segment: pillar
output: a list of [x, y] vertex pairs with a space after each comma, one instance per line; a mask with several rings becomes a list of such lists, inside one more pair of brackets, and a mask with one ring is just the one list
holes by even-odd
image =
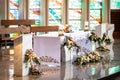
[[[89, 0], [82, 0], [82, 16], [81, 20], [82, 18], [81, 24], [81, 28], [84, 29], [85, 23], [87, 20], [89, 22]], [[89, 23], [87, 24], [89, 25]]]
[[110, 23], [110, 0], [101, 0], [103, 1], [102, 6], [102, 23]]

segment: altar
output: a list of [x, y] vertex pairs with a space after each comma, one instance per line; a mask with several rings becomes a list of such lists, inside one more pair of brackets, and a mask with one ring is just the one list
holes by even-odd
[[34, 52], [40, 57], [42, 65], [43, 64], [55, 65], [60, 66], [61, 62], [62, 60], [62, 62], [66, 62], [72, 60], [73, 60], [73, 59], [76, 54], [76, 52], [73, 47], [71, 50], [68, 50], [66, 46], [60, 46], [64, 43], [65, 37], [65, 36], [69, 36], [69, 37], [73, 38], [73, 39], [77, 44], [81, 46], [82, 50], [87, 51], [92, 51], [93, 49], [92, 44], [88, 39], [89, 34], [90, 36], [90, 32], [79, 31], [81, 32], [71, 33], [64, 33], [64, 36], [58, 36], [58, 33], [56, 32], [51, 32], [47, 34], [45, 34], [38, 36], [34, 36], [33, 41], [34, 44], [33, 47]]
[[40, 57], [41, 64], [46, 64], [60, 66], [60, 41], [59, 37], [55, 37], [45, 36], [35, 36], [34, 39], [34, 44], [33, 48], [35, 53]]

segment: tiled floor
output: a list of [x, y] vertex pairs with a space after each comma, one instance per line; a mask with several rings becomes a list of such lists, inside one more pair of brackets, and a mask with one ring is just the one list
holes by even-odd
[[[61, 64], [61, 67], [50, 67], [43, 65], [39, 66], [41, 71], [44, 73], [41, 75], [31, 75], [23, 77], [17, 77], [13, 76], [14, 72], [14, 62], [13, 64], [14, 58], [14, 50], [12, 49], [4, 50], [0, 50], [0, 80], [96, 80], [101, 78], [112, 74], [120, 71], [120, 40], [115, 40], [114, 44], [113, 45], [113, 53], [111, 48], [111, 53], [107, 54], [109, 53], [100, 53], [106, 57], [105, 60], [102, 61], [97, 63], [91, 63], [87, 65], [80, 66], [76, 66], [74, 65], [70, 62], [64, 63]], [[119, 74], [115, 79], [112, 78], [108, 79], [108, 80], [112, 79], [110, 80], [120, 80]], [[111, 59], [113, 60], [110, 60]]]

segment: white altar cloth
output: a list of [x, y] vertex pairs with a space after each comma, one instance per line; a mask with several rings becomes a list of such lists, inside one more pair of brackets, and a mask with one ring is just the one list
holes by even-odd
[[41, 60], [41, 64], [45, 64], [52, 65], [60, 66], [60, 59], [61, 61], [60, 56], [60, 41], [59, 37], [55, 37], [43, 36], [35, 36], [34, 39], [34, 44], [33, 49], [34, 47], [34, 52], [39, 56]]
[[[60, 64], [61, 60], [62, 61], [64, 62], [69, 61], [73, 59], [74, 55], [76, 55], [76, 52], [73, 50], [74, 48], [70, 51], [66, 48], [66, 45], [64, 48], [65, 51], [61, 50], [61, 45], [63, 42], [66, 35], [67, 36], [72, 37], [74, 41], [75, 41], [83, 48], [81, 49], [85, 49], [89, 51], [92, 51], [92, 45], [90, 41], [89, 42], [88, 37], [90, 33], [91, 32], [87, 32], [81, 31], [80, 32], [72, 33], [64, 33], [65, 36], [61, 36], [60, 38], [58, 35], [58, 33], [54, 32], [53, 32], [39, 36], [35, 36], [34, 39], [34, 44], [33, 49], [34, 47], [34, 52], [40, 57], [42, 58], [43, 56], [49, 58], [53, 58], [53, 59], [57, 60], [57, 62], [53, 64], [61, 65]], [[49, 60], [45, 62], [49, 62], [48, 64], [52, 64], [54, 63], [50, 63], [49, 59]]]

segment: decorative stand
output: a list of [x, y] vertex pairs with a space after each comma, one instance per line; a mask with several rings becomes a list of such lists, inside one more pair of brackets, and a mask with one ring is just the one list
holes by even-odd
[[20, 36], [14, 40], [14, 75], [17, 76], [25, 76], [29, 74], [29, 64], [27, 68], [26, 65], [23, 61], [24, 61], [24, 56], [26, 52], [27, 49], [32, 49], [32, 35], [30, 34], [24, 34]]

